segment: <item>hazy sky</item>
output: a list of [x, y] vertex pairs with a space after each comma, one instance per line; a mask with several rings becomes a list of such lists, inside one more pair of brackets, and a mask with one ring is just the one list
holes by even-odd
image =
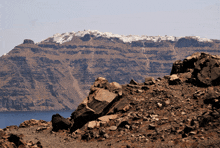
[[17, 45], [22, 43], [24, 39], [31, 39], [35, 42], [38, 42], [51, 36], [56, 33], [62, 33], [74, 31], [81, 31], [85, 29], [96, 30], [103, 32], [111, 32], [115, 34], [122, 34], [127, 35], [131, 34], [136, 35], [143, 35], [158, 36], [156, 35], [190, 36], [194, 35], [214, 39], [220, 39], [220, 0], [140, 0], [60, 0], [0, 0], [0, 56], [3, 54], [8, 52]]

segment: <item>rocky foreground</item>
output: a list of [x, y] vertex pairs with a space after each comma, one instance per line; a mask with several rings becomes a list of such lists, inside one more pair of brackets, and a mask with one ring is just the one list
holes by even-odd
[[132, 79], [129, 84], [121, 85], [115, 82], [110, 83], [104, 78], [98, 77], [90, 89], [90, 93], [72, 114], [70, 118], [66, 119], [57, 114], [52, 116], [51, 122], [47, 122], [42, 120], [31, 120], [21, 123], [19, 127], [15, 126], [10, 126], [0, 131], [0, 147], [6, 148], [17, 147], [77, 147], [120, 147], [124, 148], [135, 147], [219, 147], [220, 141], [220, 68], [220, 57], [211, 55], [204, 53], [196, 53], [181, 61], [174, 62], [172, 69], [171, 74], [155, 80], [153, 77], [147, 77], [143, 83], [138, 83]]

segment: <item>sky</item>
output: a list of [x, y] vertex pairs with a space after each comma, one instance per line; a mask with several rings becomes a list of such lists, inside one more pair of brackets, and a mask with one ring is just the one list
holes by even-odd
[[8, 52], [18, 45], [22, 43], [24, 39], [32, 39], [35, 43], [52, 36], [57, 33], [62, 33], [75, 31], [92, 30], [98, 30], [102, 32], [111, 32], [115, 34], [126, 35], [146, 35], [150, 36], [165, 35], [181, 37], [179, 36], [198, 36], [213, 39], [220, 39], [220, 0], [140, 0], [61, 0], [0, 0], [0, 56]]

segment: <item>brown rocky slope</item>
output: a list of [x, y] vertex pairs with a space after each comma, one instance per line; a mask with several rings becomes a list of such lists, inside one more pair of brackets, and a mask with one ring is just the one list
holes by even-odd
[[[109, 83], [105, 78], [99, 77], [92, 86], [89, 94], [73, 113], [70, 118], [66, 119], [57, 114], [52, 116], [52, 122], [34, 121], [36, 120], [26, 121], [18, 127], [14, 126], [8, 127], [1, 131], [1, 146], [9, 146], [14, 144], [18, 146], [39, 147], [124, 147], [205, 147], [219, 147], [220, 135], [220, 76], [219, 70], [220, 62], [220, 57], [211, 55], [206, 53], [196, 53], [181, 61], [174, 62], [171, 74], [155, 80], [151, 77], [147, 77], [143, 83], [139, 83], [132, 79], [129, 84], [121, 85], [115, 82]], [[14, 142], [11, 137], [15, 137]]]
[[206, 52], [214, 55], [219, 54], [220, 44], [219, 40], [203, 41], [190, 37], [181, 38], [177, 41], [161, 40], [155, 41], [145, 40], [141, 40], [129, 42], [124, 42], [116, 37], [107, 38], [102, 36], [95, 36], [91, 33], [81, 37], [75, 36], [63, 44], [55, 42], [53, 38], [49, 38], [39, 43], [35, 43], [30, 40], [24, 40], [23, 44], [17, 46], [4, 56], [0, 57], [0, 111], [18, 111], [51, 110], [67, 110], [76, 109], [80, 102], [86, 97], [93, 82], [98, 77], [104, 77], [110, 82], [116, 81], [120, 84], [126, 84], [132, 78], [138, 82], [142, 82], [144, 78], [150, 76], [155, 78], [164, 76], [169, 74], [174, 60], [183, 59], [195, 52]]

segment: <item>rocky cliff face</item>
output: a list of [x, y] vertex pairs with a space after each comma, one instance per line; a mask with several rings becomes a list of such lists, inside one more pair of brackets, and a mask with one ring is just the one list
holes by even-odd
[[156, 78], [169, 74], [172, 67], [173, 62], [179, 59], [183, 59], [195, 52], [206, 52], [214, 55], [219, 54], [220, 44], [218, 40], [199, 40], [199, 38], [188, 37], [177, 39], [145, 37], [146, 38], [130, 37], [125, 37], [114, 35], [96, 33], [92, 32], [68, 33], [60, 35], [56, 35], [36, 44], [31, 40], [24, 40], [23, 44], [17, 46], [4, 56], [0, 57], [0, 111], [51, 110], [58, 110], [75, 109], [84, 98], [88, 95], [90, 87], [97, 77], [104, 77], [110, 82], [116, 81], [121, 84], [128, 83], [132, 78], [138, 82], [142, 82], [146, 77], [151, 76]]

